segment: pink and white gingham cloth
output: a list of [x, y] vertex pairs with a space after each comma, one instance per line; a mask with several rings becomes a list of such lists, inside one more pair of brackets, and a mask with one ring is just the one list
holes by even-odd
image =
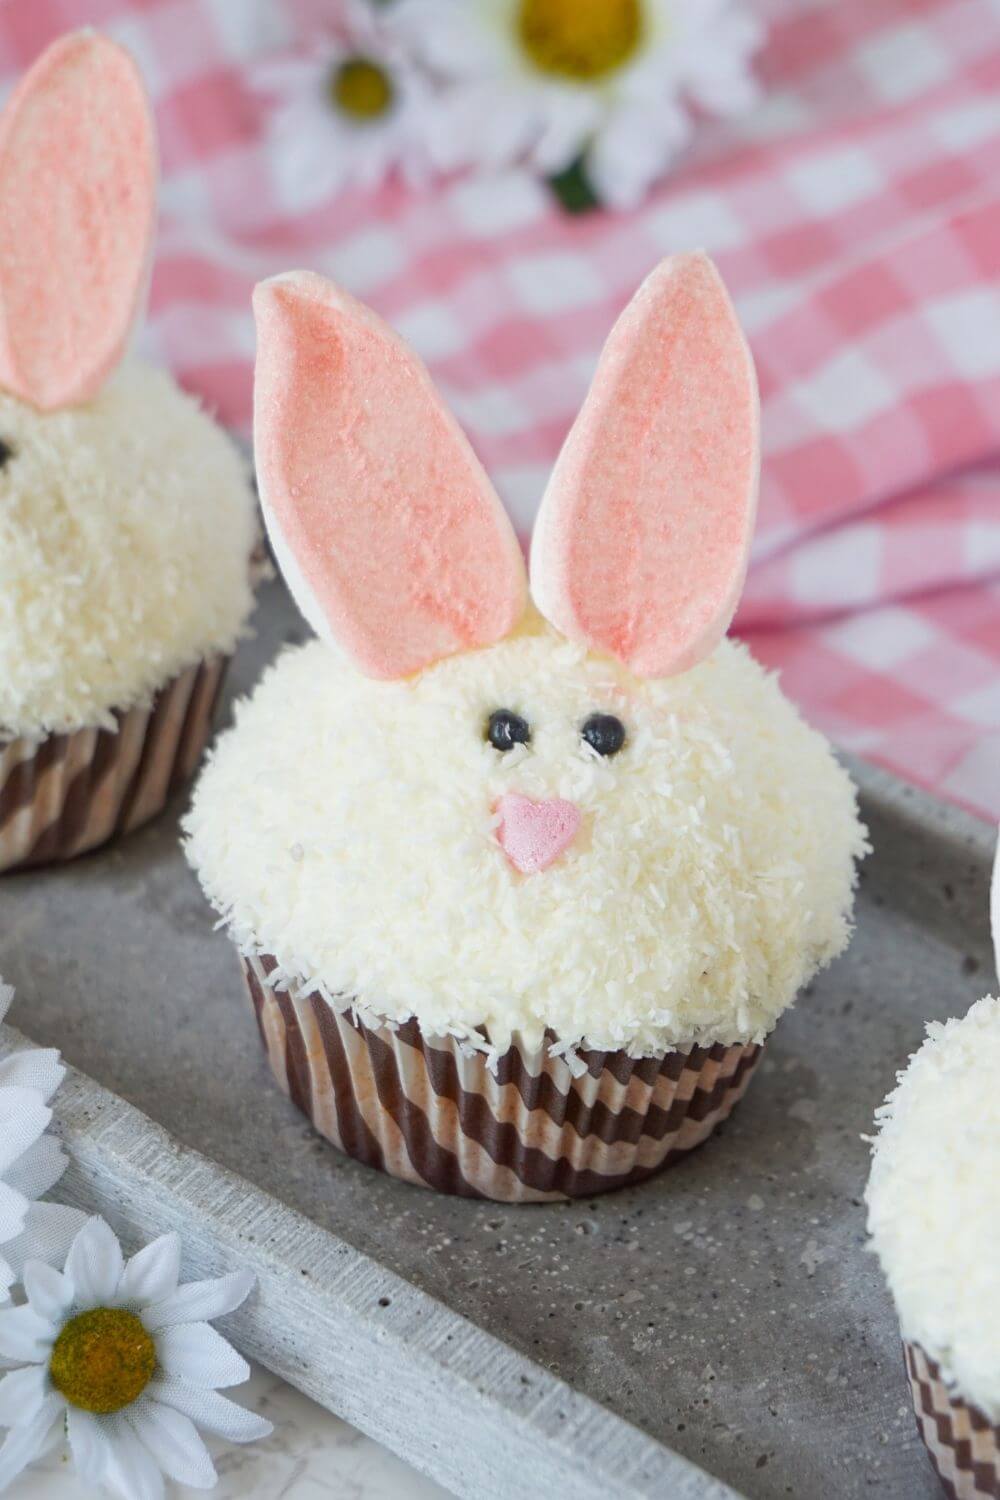
[[736, 627], [816, 723], [842, 744], [984, 814], [1000, 815], [1000, 6], [988, 0], [750, 0], [771, 30], [760, 64], [766, 102], [738, 123], [706, 123], [692, 152], [638, 212], [567, 219], [527, 174], [447, 181], [419, 194], [393, 184], [376, 193], [351, 192], [294, 220], [278, 210], [262, 139], [267, 103], [249, 83], [256, 62], [309, 41], [337, 7], [333, 0], [11, 0], [0, 8], [0, 80], [7, 83], [60, 31], [89, 22], [108, 30], [137, 55], [156, 103], [163, 162], [162, 223], [147, 344], [228, 422], [249, 429], [253, 340], [248, 296], [256, 279], [299, 264], [325, 272], [374, 305], [419, 348], [526, 534], [556, 453], [582, 398], [604, 335], [638, 282], [664, 253], [701, 245], [713, 254], [737, 300], [757, 358], [763, 398], [764, 476], [755, 559]]

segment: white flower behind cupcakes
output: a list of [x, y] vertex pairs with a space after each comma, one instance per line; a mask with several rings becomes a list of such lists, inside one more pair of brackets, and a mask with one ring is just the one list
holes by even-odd
[[266, 60], [256, 67], [252, 82], [271, 103], [266, 139], [268, 159], [281, 200], [290, 211], [305, 212], [351, 184], [374, 190], [396, 169], [411, 185], [420, 186], [426, 179], [429, 161], [425, 143], [431, 85], [390, 30], [378, 8], [361, 0], [346, 0], [337, 35], [317, 39], [299, 53]]
[[697, 112], [726, 116], [750, 108], [759, 94], [749, 63], [761, 40], [761, 27], [749, 10], [733, 0], [399, 0], [397, 25], [442, 84], [430, 116], [430, 146], [438, 164], [445, 170], [467, 165], [493, 170], [522, 160], [544, 175], [558, 176], [582, 156], [588, 178], [602, 203], [616, 208], [633, 208], [694, 136]]

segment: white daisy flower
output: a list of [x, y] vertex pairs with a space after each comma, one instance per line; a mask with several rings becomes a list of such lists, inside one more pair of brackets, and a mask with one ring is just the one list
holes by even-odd
[[428, 169], [425, 121], [429, 83], [378, 13], [366, 0], [346, 0], [337, 33], [313, 42], [303, 53], [260, 63], [251, 76], [256, 88], [277, 101], [265, 135], [274, 178], [284, 209], [295, 212], [311, 209], [350, 183], [369, 188], [378, 187], [394, 167], [415, 185], [425, 180]]
[[[7, 1302], [28, 1256], [60, 1264], [85, 1216], [75, 1209], [36, 1201], [60, 1180], [68, 1161], [59, 1143], [46, 1132], [53, 1114], [48, 1102], [66, 1075], [57, 1050], [31, 1048], [0, 1060], [0, 1304]], [[0, 981], [0, 1023], [4, 1020], [15, 992]]]
[[0, 1311], [0, 1355], [19, 1366], [0, 1380], [0, 1425], [11, 1428], [0, 1450], [0, 1493], [64, 1431], [77, 1472], [86, 1484], [106, 1487], [128, 1500], [162, 1500], [165, 1476], [195, 1488], [212, 1489], [218, 1477], [198, 1427], [239, 1444], [269, 1435], [271, 1424], [220, 1395], [218, 1389], [242, 1383], [250, 1374], [248, 1364], [207, 1321], [238, 1308], [252, 1289], [254, 1277], [243, 1270], [217, 1279], [179, 1285], [181, 1242], [176, 1234], [163, 1235], [125, 1262], [117, 1237], [101, 1218], [91, 1218], [73, 1239], [62, 1273], [34, 1260], [24, 1266], [25, 1305]]
[[557, 176], [584, 154], [587, 173], [602, 202], [619, 209], [636, 205], [689, 139], [695, 128], [690, 106], [719, 115], [746, 109], [758, 97], [749, 62], [761, 39], [760, 27], [737, 0], [398, 0], [393, 22], [415, 52], [444, 82], [432, 116], [430, 142], [436, 164], [444, 170], [474, 164], [491, 170], [524, 160], [545, 176]]

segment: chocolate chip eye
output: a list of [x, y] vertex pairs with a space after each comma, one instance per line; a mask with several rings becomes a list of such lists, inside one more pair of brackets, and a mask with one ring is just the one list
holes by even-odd
[[487, 738], [496, 750], [503, 752], [511, 750], [516, 744], [529, 744], [531, 737], [531, 730], [527, 721], [521, 716], [509, 709], [497, 709], [490, 714], [487, 727]]
[[589, 716], [581, 727], [582, 738], [601, 756], [613, 756], [621, 750], [625, 742], [626, 732], [624, 724], [615, 715], [595, 713]]
[[0, 438], [0, 469], [3, 469], [14, 456], [14, 450], [7, 442]]

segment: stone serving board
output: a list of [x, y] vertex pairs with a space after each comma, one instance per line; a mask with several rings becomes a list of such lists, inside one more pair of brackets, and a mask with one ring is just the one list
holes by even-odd
[[[865, 1250], [863, 1197], [872, 1114], [931, 1019], [958, 1014], [993, 987], [986, 904], [992, 830], [879, 772], [855, 766], [876, 851], [864, 868], [854, 945], [780, 1023], [745, 1101], [712, 1141], [682, 1164], [639, 1188], [567, 1205], [511, 1207], [438, 1197], [356, 1165], [322, 1141], [271, 1082], [234, 956], [177, 849], [178, 804], [148, 830], [70, 866], [0, 879], [0, 972], [19, 992], [0, 1046], [59, 1045], [75, 1070], [57, 1100], [58, 1125], [75, 1155], [64, 1196], [103, 1213], [131, 1240], [175, 1227], [183, 1233], [191, 1274], [248, 1262], [260, 1275], [257, 1298], [227, 1322], [245, 1351], [464, 1497], [637, 1496], [819, 1500], [930, 1500], [939, 1493], [914, 1427], [894, 1314], [874, 1259]], [[281, 644], [306, 633], [278, 583], [266, 587], [255, 641], [240, 650], [229, 691], [246, 691]]]

